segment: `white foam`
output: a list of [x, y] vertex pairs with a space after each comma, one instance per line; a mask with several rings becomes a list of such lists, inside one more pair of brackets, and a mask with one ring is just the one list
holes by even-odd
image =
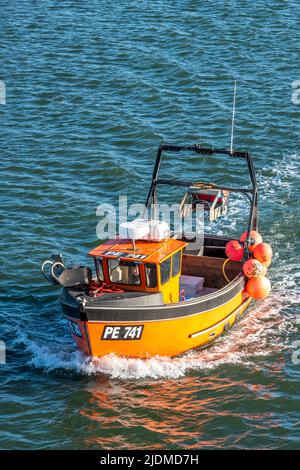
[[73, 348], [73, 344], [69, 346], [69, 337], [64, 339], [67, 341], [62, 341], [62, 337], [57, 343], [45, 344], [45, 340], [39, 338], [31, 339], [23, 332], [19, 332], [16, 339], [16, 343], [19, 344], [24, 345], [26, 349], [30, 354], [30, 358], [28, 361], [28, 365], [33, 367], [46, 369], [47, 372], [59, 369], [73, 370], [77, 370], [79, 365], [85, 362], [85, 356], [79, 351]]
[[253, 367], [257, 358], [272, 355], [286, 347], [282, 332], [290, 332], [293, 319], [286, 318], [281, 313], [284, 303], [284, 298], [274, 292], [267, 300], [253, 307], [240, 323], [225, 336], [217, 340], [211, 347], [201, 350], [195, 350], [176, 358], [162, 357], [157, 356], [146, 360], [120, 357], [113, 354], [100, 358], [83, 356], [66, 337], [61, 337], [56, 345], [45, 342], [45, 338], [39, 339], [31, 339], [23, 333], [18, 334], [18, 344], [22, 343], [30, 355], [28, 362], [29, 366], [43, 369], [47, 372], [56, 371], [60, 369], [86, 375], [104, 374], [113, 378], [126, 379], [141, 379], [178, 378], [183, 376], [190, 371], [215, 369], [225, 364], [237, 364], [244, 367]]

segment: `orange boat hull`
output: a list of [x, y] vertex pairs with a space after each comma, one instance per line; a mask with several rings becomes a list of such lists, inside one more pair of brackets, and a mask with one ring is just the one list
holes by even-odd
[[[191, 349], [202, 347], [210, 344], [219, 336], [231, 328], [245, 312], [252, 299], [243, 290], [223, 305], [207, 311], [172, 319], [134, 322], [106, 321], [83, 321], [68, 317], [70, 323], [73, 336], [80, 350], [88, 355], [99, 357], [112, 353], [125, 357], [148, 358], [156, 355], [165, 356], [176, 356]], [[119, 338], [122, 331], [122, 339]]]

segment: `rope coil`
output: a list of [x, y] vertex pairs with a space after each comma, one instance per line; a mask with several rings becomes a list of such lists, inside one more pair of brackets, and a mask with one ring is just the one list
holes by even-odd
[[122, 289], [108, 284], [104, 282], [100, 284], [93, 280], [89, 286], [89, 295], [90, 295], [94, 297], [99, 297], [103, 295], [105, 293], [121, 293], [126, 292]]

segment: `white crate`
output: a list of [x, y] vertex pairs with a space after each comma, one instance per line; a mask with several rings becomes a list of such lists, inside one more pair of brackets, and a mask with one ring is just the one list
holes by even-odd
[[144, 240], [154, 241], [157, 242], [170, 238], [170, 231], [169, 226], [166, 222], [157, 220], [152, 220], [150, 221], [142, 219], [136, 219], [132, 221], [120, 224], [119, 231], [119, 237], [123, 239]]
[[184, 295], [185, 299], [196, 297], [201, 294], [202, 288], [203, 290], [204, 279], [203, 277], [189, 276], [185, 275], [181, 275], [180, 278], [180, 291], [184, 289]]
[[149, 224], [149, 222], [145, 220], [141, 219], [135, 219], [134, 221], [121, 223], [119, 229], [119, 237], [123, 239], [131, 239], [136, 240], [145, 239], [148, 235], [150, 231]]
[[152, 241], [161, 241], [170, 238], [170, 229], [168, 223], [163, 221], [155, 220], [150, 220], [149, 223], [150, 232], [147, 238]]

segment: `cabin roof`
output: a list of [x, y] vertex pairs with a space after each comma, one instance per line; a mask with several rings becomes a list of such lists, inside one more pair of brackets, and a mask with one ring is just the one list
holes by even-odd
[[169, 239], [159, 242], [139, 240], [135, 241], [135, 251], [133, 248], [132, 240], [120, 239], [115, 239], [113, 240], [109, 240], [90, 251], [88, 255], [95, 256], [101, 256], [107, 258], [118, 259], [118, 258], [144, 262], [159, 263], [163, 261], [167, 257], [187, 245], [187, 243], [183, 241], [174, 239]]

